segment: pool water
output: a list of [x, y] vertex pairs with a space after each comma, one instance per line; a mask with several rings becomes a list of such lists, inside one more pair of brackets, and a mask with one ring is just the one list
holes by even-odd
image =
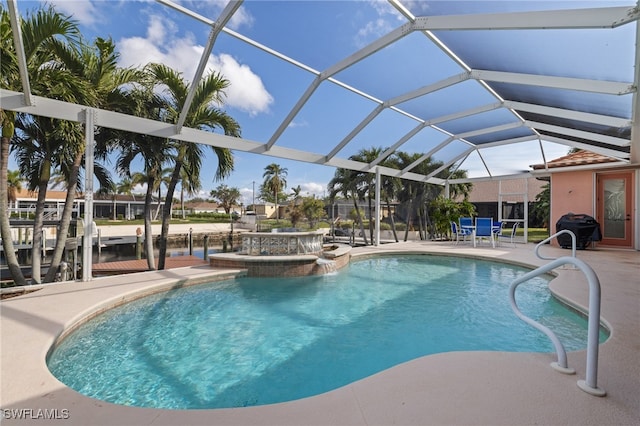
[[[59, 380], [82, 394], [114, 403], [134, 406], [191, 409], [251, 406], [287, 401], [326, 392], [409, 360], [439, 352], [480, 350], [504, 351], [553, 352], [553, 347], [546, 336], [516, 318], [509, 305], [508, 288], [511, 282], [528, 271], [522, 268], [476, 260], [448, 257], [416, 256], [379, 257], [356, 261], [337, 273], [303, 278], [245, 278], [184, 288], [144, 298], [109, 311], [91, 320], [61, 342], [48, 359], [49, 368]], [[549, 293], [546, 278], [538, 278], [520, 286], [516, 294], [518, 303], [524, 313], [548, 326], [557, 334], [568, 351], [586, 348], [586, 319], [557, 302]], [[601, 331], [601, 341], [606, 340], [606, 333]]]

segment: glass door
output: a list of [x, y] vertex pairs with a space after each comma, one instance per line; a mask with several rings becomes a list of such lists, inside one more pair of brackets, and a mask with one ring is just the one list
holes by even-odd
[[633, 176], [632, 172], [623, 172], [625, 173], [605, 174], [600, 174], [597, 178], [597, 207], [598, 215], [597, 219], [600, 224], [602, 233], [602, 239], [601, 244], [625, 247], [632, 247], [632, 242], [631, 238], [633, 226], [632, 207], [632, 181]]

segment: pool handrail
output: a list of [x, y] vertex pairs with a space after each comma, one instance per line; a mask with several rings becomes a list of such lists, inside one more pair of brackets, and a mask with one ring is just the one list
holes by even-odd
[[548, 242], [562, 234], [568, 233], [571, 237], [572, 241], [572, 257], [576, 258], [576, 246], [577, 242], [575, 233], [567, 229], [559, 231], [537, 244], [535, 248], [535, 253], [538, 258], [545, 260], [553, 260], [557, 258], [545, 257], [539, 254], [539, 248], [544, 245]]
[[524, 282], [550, 271], [565, 264], [571, 264], [581, 270], [587, 279], [589, 286], [589, 308], [587, 314], [588, 318], [587, 343], [586, 376], [585, 380], [578, 380], [577, 384], [580, 389], [592, 395], [599, 396], [606, 396], [606, 391], [597, 387], [597, 377], [601, 299], [599, 279], [591, 267], [583, 261], [575, 257], [564, 256], [554, 260], [516, 279], [509, 288], [509, 295], [511, 307], [518, 317], [528, 324], [541, 331], [549, 337], [555, 347], [558, 358], [557, 362], [551, 363], [552, 368], [566, 374], [574, 374], [575, 370], [568, 367], [565, 348], [552, 330], [523, 314], [520, 310], [515, 300], [515, 292], [517, 287]]

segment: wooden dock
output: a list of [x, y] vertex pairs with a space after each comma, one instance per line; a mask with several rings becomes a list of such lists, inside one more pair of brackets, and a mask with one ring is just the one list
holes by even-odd
[[[116, 261], [111, 262], [97, 263], [92, 265], [92, 271], [94, 275], [113, 275], [148, 271], [147, 260], [145, 259], [140, 259], [138, 260]], [[209, 262], [200, 257], [184, 255], [185, 256], [179, 256], [167, 257], [165, 260], [165, 269], [171, 269], [192, 266], [205, 266], [209, 264]], [[158, 264], [158, 259], [155, 259], [156, 268]]]

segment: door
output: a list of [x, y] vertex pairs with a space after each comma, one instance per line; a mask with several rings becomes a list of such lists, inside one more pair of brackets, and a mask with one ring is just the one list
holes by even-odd
[[597, 220], [600, 224], [602, 233], [602, 239], [601, 244], [606, 245], [624, 247], [632, 247], [632, 232], [634, 219], [632, 213], [633, 202], [632, 198], [633, 190], [633, 172], [619, 172], [621, 173], [603, 174], [599, 174], [597, 178]]

